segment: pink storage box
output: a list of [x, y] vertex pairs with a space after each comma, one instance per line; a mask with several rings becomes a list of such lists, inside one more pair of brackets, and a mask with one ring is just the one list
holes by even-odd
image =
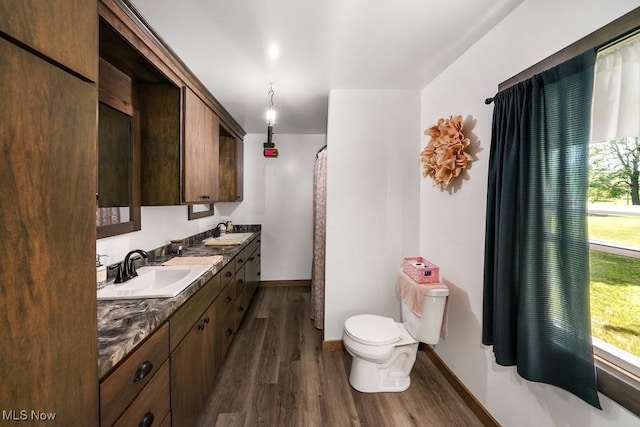
[[402, 265], [402, 271], [406, 274], [413, 280], [418, 283], [435, 283], [439, 282], [439, 267], [432, 263], [422, 257], [410, 257], [406, 258], [403, 258]]

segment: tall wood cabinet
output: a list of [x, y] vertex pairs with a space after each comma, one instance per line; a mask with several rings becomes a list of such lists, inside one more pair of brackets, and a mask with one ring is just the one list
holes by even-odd
[[82, 0], [66, 0], [62, 2], [52, 2], [37, 0], [0, 0], [0, 31], [21, 42], [64, 67], [93, 82], [97, 81], [98, 66], [97, 45], [97, 2]]
[[[0, 3], [0, 79], [3, 89], [0, 99], [0, 152], [0, 181], [2, 185], [2, 201], [0, 205], [0, 227], [3, 243], [0, 247], [0, 376], [0, 399], [4, 417], [26, 417], [26, 425], [35, 425], [38, 414], [55, 414], [55, 425], [98, 425], [97, 332], [95, 274], [95, 190], [97, 124], [97, 11], [95, 2], [70, 1], [63, 4], [34, 1], [4, 1]], [[12, 39], [28, 45], [29, 51], [13, 43]]]

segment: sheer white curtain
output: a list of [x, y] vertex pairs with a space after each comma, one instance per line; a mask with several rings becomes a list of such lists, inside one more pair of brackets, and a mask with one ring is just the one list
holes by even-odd
[[591, 140], [595, 142], [628, 137], [640, 136], [640, 35], [635, 35], [629, 39], [616, 44], [599, 52], [596, 61], [593, 99], [592, 128], [592, 135]]

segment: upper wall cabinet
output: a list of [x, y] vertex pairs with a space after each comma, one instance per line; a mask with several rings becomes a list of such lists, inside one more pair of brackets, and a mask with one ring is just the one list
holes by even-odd
[[[96, 2], [81, 0], [69, 0], [65, 2], [33, 0], [0, 0], [0, 31], [23, 43], [88, 80], [95, 82], [98, 77], [98, 60], [95, 54], [98, 43], [96, 28], [98, 16]], [[83, 33], [83, 38], [77, 35]]]
[[218, 163], [219, 119], [207, 105], [190, 89], [186, 87], [181, 90], [171, 85], [142, 85], [139, 92], [142, 109], [142, 205], [155, 205], [208, 204], [216, 201], [218, 184]]
[[220, 160], [219, 161], [219, 184], [218, 201], [225, 202], [243, 201], [243, 143], [242, 139], [231, 136], [226, 136], [227, 132], [221, 127], [221, 133], [219, 145]]
[[[140, 108], [141, 180], [141, 205], [210, 204], [218, 200], [220, 151], [219, 147], [220, 129], [224, 127], [226, 135], [241, 141], [246, 132], [239, 125], [175, 54], [160, 38], [127, 0], [98, 0], [100, 18], [118, 33], [112, 37], [111, 48], [103, 52], [103, 34], [100, 35], [100, 55], [130, 76], [135, 76], [137, 96]], [[117, 39], [125, 40], [126, 44], [118, 43]]]
[[184, 203], [209, 203], [217, 200], [218, 190], [219, 131], [219, 119], [207, 105], [189, 88], [185, 88], [183, 109], [184, 131], [183, 143], [184, 161]]

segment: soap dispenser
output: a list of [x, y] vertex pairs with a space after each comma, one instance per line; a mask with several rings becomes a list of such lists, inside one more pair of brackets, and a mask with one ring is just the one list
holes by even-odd
[[97, 280], [97, 290], [101, 290], [105, 287], [107, 280], [107, 267], [101, 263], [101, 257], [107, 257], [107, 255], [96, 254], [96, 258]]

